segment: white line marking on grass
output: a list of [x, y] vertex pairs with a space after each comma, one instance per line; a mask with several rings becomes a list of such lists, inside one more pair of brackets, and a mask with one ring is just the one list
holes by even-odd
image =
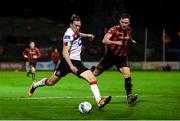
[[[11, 97], [13, 98], [9, 97], [6, 97], [6, 99], [13, 100], [37, 100], [52, 99], [87, 99], [94, 98], [94, 96], [82, 96], [84, 97], [76, 96], [60, 96], [58, 97]], [[141, 95], [138, 97], [162, 97], [167, 96], [165, 97], [169, 96], [168, 97], [174, 96], [176, 95]], [[111, 96], [114, 98], [126, 98], [126, 96]], [[108, 97], [106, 96], [101, 96], [104, 97]]]

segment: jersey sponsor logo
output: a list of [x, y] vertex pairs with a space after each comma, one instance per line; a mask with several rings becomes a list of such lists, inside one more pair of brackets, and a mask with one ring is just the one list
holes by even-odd
[[70, 39], [70, 35], [65, 35], [64, 38], [64, 40], [69, 40]]

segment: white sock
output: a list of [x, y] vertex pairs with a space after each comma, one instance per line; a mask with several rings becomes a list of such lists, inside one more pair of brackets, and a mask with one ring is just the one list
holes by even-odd
[[97, 103], [99, 103], [99, 102], [101, 99], [100, 93], [97, 85], [95, 84], [91, 85], [90, 84], [91, 91], [92, 91], [94, 96]]
[[42, 86], [45, 86], [45, 82], [47, 79], [48, 78], [44, 78], [39, 81], [33, 84], [33, 86], [34, 88]]

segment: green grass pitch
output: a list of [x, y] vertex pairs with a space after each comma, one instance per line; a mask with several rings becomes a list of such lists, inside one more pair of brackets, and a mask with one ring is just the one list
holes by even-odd
[[[71, 74], [68, 75], [57, 83], [54, 87], [46, 87], [38, 88], [33, 96], [34, 97], [28, 97], [27, 94], [28, 89], [32, 82], [31, 78], [26, 76], [26, 72], [6, 72], [0, 71], [0, 120], [13, 120], [17, 119], [30, 120], [46, 120], [61, 119], [68, 120], [66, 119], [92, 120], [96, 120], [125, 119], [141, 119], [145, 120], [150, 119], [162, 120], [169, 119], [180, 119], [180, 73], [179, 71], [171, 72], [143, 71], [132, 71], [133, 87], [133, 91], [139, 95], [138, 99], [136, 104], [130, 105], [127, 104], [126, 99], [124, 87], [124, 81], [122, 76], [119, 72], [115, 71], [109, 71], [105, 72], [97, 78], [99, 87], [102, 97], [110, 95], [112, 96], [112, 100], [110, 104], [104, 107], [104, 109], [100, 110], [97, 109], [97, 105], [93, 97], [89, 86], [87, 82]], [[88, 101], [92, 104], [93, 108], [91, 114], [81, 114], [78, 110], [78, 106], [81, 101]], [[53, 72], [37, 72], [36, 77], [36, 81], [44, 77], [50, 77]]]

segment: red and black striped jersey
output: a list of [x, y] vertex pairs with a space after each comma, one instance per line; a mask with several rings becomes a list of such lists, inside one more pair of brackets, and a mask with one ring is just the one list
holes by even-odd
[[60, 57], [60, 56], [59, 52], [52, 52], [51, 55], [51, 60], [55, 63], [57, 63], [59, 61]]
[[128, 48], [129, 41], [131, 37], [131, 27], [126, 28], [128, 29], [123, 29], [122, 29], [119, 25], [115, 26], [109, 29], [108, 33], [113, 35], [112, 36], [110, 39], [112, 41], [121, 41], [122, 43], [122, 45], [118, 45], [112, 44], [113, 45], [108, 45], [108, 49], [107, 53], [113, 55], [120, 57], [125, 57], [127, 56]]
[[[38, 48], [30, 49], [31, 48], [27, 48], [23, 51], [24, 52], [22, 53], [24, 57], [25, 55], [28, 56], [28, 61], [32, 63], [35, 63], [36, 62], [39, 57], [40, 59], [41, 54]], [[37, 56], [37, 59], [33, 59], [35, 58], [32, 56]]]

